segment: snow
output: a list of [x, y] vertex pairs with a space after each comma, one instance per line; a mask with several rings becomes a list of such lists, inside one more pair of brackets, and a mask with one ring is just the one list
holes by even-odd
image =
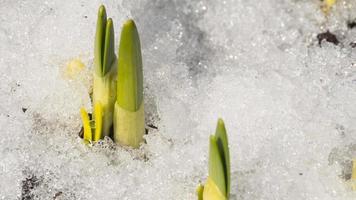
[[[170, 1], [166, 0], [80, 1], [59, 0], [49, 1], [20, 1], [2, 0], [0, 4], [0, 115], [0, 199], [196, 199], [195, 191], [197, 184], [207, 179], [208, 137], [214, 132], [218, 116], [224, 119], [229, 136], [232, 173], [232, 199], [294, 199], [319, 200], [338, 199], [342, 200], [355, 199], [356, 193], [352, 191], [346, 179], [350, 174], [350, 160], [356, 157], [356, 51], [348, 44], [356, 40], [356, 29], [349, 29], [345, 22], [356, 19], [356, 2], [349, 0], [339, 0], [327, 17], [323, 14], [318, 0], [278, 0]], [[93, 61], [93, 44], [97, 9], [102, 2], [106, 6], [108, 15], [113, 18], [116, 38], [118, 42], [121, 24], [130, 17], [134, 18], [140, 32], [144, 63], [146, 123], [157, 126], [158, 130], [151, 128], [141, 149], [134, 150], [117, 146], [107, 139], [92, 148], [85, 146], [77, 136], [81, 126], [79, 111], [80, 106], [91, 107], [88, 93], [91, 81], [90, 72]], [[67, 78], [64, 73], [66, 65], [71, 59], [81, 59], [86, 67], [77, 78]], [[340, 42], [339, 46], [324, 41], [318, 46], [317, 34], [327, 31], [334, 33]]]

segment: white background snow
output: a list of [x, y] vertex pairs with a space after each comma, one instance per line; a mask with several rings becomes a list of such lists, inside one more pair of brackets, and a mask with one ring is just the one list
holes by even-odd
[[[356, 198], [347, 181], [350, 171], [350, 161], [356, 154], [356, 50], [348, 44], [356, 39], [356, 29], [347, 28], [347, 20], [356, 20], [356, 2], [352, 0], [339, 0], [327, 18], [322, 12], [319, 0], [213, 0], [193, 1], [141, 0], [81, 1], [61, 0], [48, 1], [36, 0], [0, 0], [0, 199], [104, 199], [183, 200], [196, 199], [195, 190], [198, 182], [204, 182], [207, 176], [208, 138], [214, 131], [218, 116], [224, 119], [229, 136], [232, 171], [232, 200], [300, 200], [350, 200]], [[114, 21], [117, 47], [122, 22], [131, 17], [136, 21], [140, 33], [144, 62], [146, 122], [157, 126], [158, 130], [150, 128], [146, 141], [139, 150], [130, 150], [114, 145], [108, 140], [92, 148], [85, 146], [77, 136], [81, 126], [79, 107], [84, 106], [90, 110], [89, 92], [97, 9], [103, 2]], [[80, 58], [87, 66], [77, 79], [68, 79], [63, 74], [66, 63], [74, 58]], [[324, 41], [319, 47], [316, 35], [327, 30], [333, 32], [341, 42], [338, 46]]]

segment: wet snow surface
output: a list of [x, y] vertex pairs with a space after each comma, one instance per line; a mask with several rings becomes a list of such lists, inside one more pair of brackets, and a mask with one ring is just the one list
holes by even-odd
[[[232, 199], [245, 200], [269, 199], [344, 200], [355, 199], [356, 193], [352, 192], [347, 182], [350, 176], [350, 161], [356, 154], [356, 51], [353, 47], [356, 40], [356, 29], [346, 23], [356, 19], [356, 2], [352, 0], [339, 1], [327, 17], [320, 11], [320, 0], [241, 0], [167, 1], [163, 0], [85, 1], [58, 0], [52, 1], [23, 1], [1, 0], [0, 8], [0, 199], [152, 199], [173, 200], [196, 199], [195, 188], [199, 182], [204, 182], [207, 176], [208, 138], [214, 131], [218, 116], [225, 120], [230, 141], [232, 172]], [[123, 21], [131, 17], [136, 20], [140, 32], [144, 62], [146, 123], [159, 129], [147, 127], [146, 143], [138, 150], [125, 149], [106, 140], [92, 148], [86, 147], [77, 136], [81, 126], [79, 111], [80, 106], [91, 107], [88, 93], [90, 86], [90, 71], [93, 60], [93, 45], [97, 8], [102, 3], [106, 4], [108, 15], [113, 17], [117, 42]], [[87, 67], [75, 79], [65, 76], [66, 62], [79, 57]], [[338, 45], [329, 42], [324, 33], [332, 33], [331, 40], [337, 39]]]

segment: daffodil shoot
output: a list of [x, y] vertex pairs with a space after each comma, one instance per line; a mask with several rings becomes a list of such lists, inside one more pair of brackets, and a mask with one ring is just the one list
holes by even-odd
[[139, 36], [136, 26], [133, 20], [128, 20], [123, 25], [121, 34], [118, 57], [117, 99], [116, 99], [114, 115], [114, 139], [117, 143], [137, 148], [143, 140], [143, 136], [145, 132], [145, 119], [144, 114], [143, 91], [143, 73], [141, 51]]
[[[114, 33], [113, 22], [111, 18], [107, 19], [105, 8], [104, 6], [100, 6], [98, 13], [97, 25], [96, 30], [94, 50], [94, 63], [93, 82], [94, 80], [93, 89], [93, 104], [95, 105], [99, 103], [102, 107], [102, 127], [102, 136], [108, 136], [113, 123], [113, 111], [116, 98], [116, 80], [117, 76], [116, 63], [116, 59], [114, 43]], [[96, 114], [95, 109], [93, 114], [95, 119]]]
[[143, 98], [143, 73], [140, 40], [136, 26], [133, 20], [127, 20], [122, 27], [118, 56], [117, 60], [114, 50], [114, 31], [112, 19], [107, 19], [105, 8], [104, 6], [100, 6], [98, 13], [94, 50], [93, 87], [93, 115], [92, 120], [84, 108], [81, 109], [81, 114], [84, 130], [84, 140], [88, 142], [101, 140], [103, 136], [110, 136], [113, 126], [113, 140], [117, 143], [135, 148], [138, 148], [143, 139], [145, 131], [144, 103]]
[[111, 18], [107, 19], [105, 7], [103, 5], [99, 7], [98, 14], [94, 48], [94, 57], [93, 80], [93, 116], [91, 120], [87, 112], [84, 108], [80, 109], [84, 132], [84, 140], [87, 142], [97, 141], [110, 134], [111, 127], [113, 126], [113, 111], [116, 98], [116, 80], [117, 76], [116, 63], [116, 56], [114, 50], [114, 32], [113, 23]]
[[215, 134], [210, 136], [209, 155], [209, 175], [205, 185], [199, 185], [197, 189], [198, 200], [228, 200], [230, 191], [230, 158], [229, 153], [228, 140], [224, 123], [222, 119], [219, 119], [218, 122]]

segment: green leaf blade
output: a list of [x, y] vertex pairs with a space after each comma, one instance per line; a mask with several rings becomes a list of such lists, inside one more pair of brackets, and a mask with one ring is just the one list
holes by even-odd
[[103, 45], [105, 42], [105, 33], [107, 21], [106, 9], [105, 8], [103, 5], [101, 5], [98, 10], [98, 14], [96, 30], [95, 38], [94, 51], [94, 72], [101, 76], [104, 74], [102, 74], [103, 56], [104, 56]]
[[107, 21], [106, 25], [105, 36], [104, 38], [105, 42], [103, 50], [104, 54], [103, 54], [102, 73], [103, 76], [111, 70], [111, 66], [112, 66], [116, 59], [115, 50], [115, 45], [113, 21], [110, 17]]
[[203, 200], [203, 198], [204, 186], [200, 184], [199, 184], [196, 190], [197, 196], [198, 196], [198, 200]]
[[121, 34], [119, 49], [118, 68], [117, 95], [117, 102], [121, 107], [133, 112], [137, 111], [140, 107], [143, 101], [143, 73], [142, 64], [141, 49], [139, 37], [137, 29], [135, 24], [133, 20], [129, 20], [124, 23]]
[[224, 122], [222, 119], [218, 119], [217, 127], [216, 128], [215, 137], [217, 138], [217, 142], [220, 155], [221, 156], [224, 168], [225, 181], [226, 185], [226, 191], [227, 197], [229, 197], [230, 189], [230, 164], [230, 159], [228, 143], [228, 139]]
[[226, 197], [226, 186], [224, 168], [223, 162], [219, 149], [216, 136], [211, 134], [210, 139], [209, 159], [209, 176], [219, 189], [223, 195], [224, 194]]

